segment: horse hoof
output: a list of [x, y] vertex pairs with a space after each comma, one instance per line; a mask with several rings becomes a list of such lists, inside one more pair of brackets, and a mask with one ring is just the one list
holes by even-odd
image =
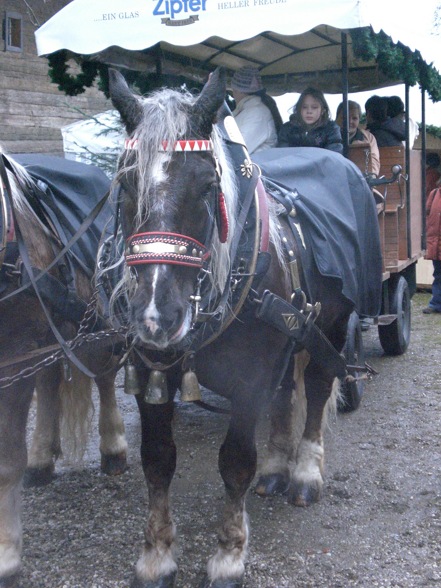
[[160, 577], [157, 581], [146, 581], [135, 578], [131, 585], [131, 588], [174, 588], [177, 572], [164, 576]]
[[284, 494], [287, 492], [289, 485], [289, 481], [287, 477], [279, 473], [269, 474], [260, 476], [258, 481], [255, 487], [255, 491], [258, 495], [263, 497], [268, 496], [279, 494]]
[[126, 452], [123, 452], [119, 454], [109, 455], [101, 454], [101, 471], [105, 474], [111, 476], [115, 476], [120, 475], [128, 469], [127, 458]]
[[321, 490], [319, 486], [314, 485], [310, 485], [299, 483], [292, 483], [288, 495], [288, 502], [293, 505], [301, 507], [305, 507], [309, 506], [314, 503], [319, 501], [321, 496]]
[[234, 579], [218, 579], [212, 581], [205, 577], [199, 588], [243, 588], [243, 577]]
[[25, 488], [38, 487], [44, 486], [50, 484], [53, 480], [55, 476], [54, 473], [54, 465], [49, 465], [42, 468], [32, 467], [28, 467], [25, 472], [23, 480], [23, 484]]
[[14, 574], [14, 575], [2, 578], [0, 578], [0, 588], [17, 588], [18, 586], [18, 574]]

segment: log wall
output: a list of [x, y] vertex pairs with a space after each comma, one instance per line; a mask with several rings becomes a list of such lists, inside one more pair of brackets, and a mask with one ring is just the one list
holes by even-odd
[[[87, 89], [85, 93], [75, 97], [65, 96], [49, 78], [47, 58], [37, 56], [34, 35], [36, 29], [69, 2], [68, 0], [26, 0], [0, 0], [0, 13], [3, 34], [0, 43], [0, 143], [8, 153], [41, 153], [63, 155], [61, 127], [82, 118], [81, 112], [91, 115], [111, 108], [111, 104], [97, 88]], [[18, 13], [22, 16], [23, 48], [21, 52], [6, 50], [5, 27], [6, 11]]]

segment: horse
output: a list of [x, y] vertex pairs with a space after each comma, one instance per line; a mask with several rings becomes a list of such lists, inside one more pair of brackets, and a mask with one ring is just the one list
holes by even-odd
[[[210, 557], [201, 586], [215, 588], [242, 587], [249, 533], [245, 499], [257, 471], [255, 432], [261, 406], [271, 399], [271, 418], [269, 450], [255, 488], [260, 495], [286, 493], [292, 505], [307, 506], [319, 499], [323, 485], [323, 429], [325, 408], [339, 379], [346, 373], [341, 354], [345, 342], [348, 320], [356, 303], [345, 294], [339, 280], [321, 273], [317, 263], [303, 264], [301, 227], [291, 230], [301, 198], [274, 183], [273, 198], [264, 193], [257, 167], [250, 159], [232, 118], [224, 113], [226, 81], [222, 68], [214, 71], [198, 97], [182, 90], [162, 89], [144, 98], [134, 95], [120, 73], [111, 69], [109, 73], [110, 97], [125, 126], [128, 136], [115, 178], [124, 244], [125, 273], [113, 294], [115, 302], [122, 293], [129, 299], [128, 319], [133, 345], [131, 364], [136, 376], [138, 405], [142, 429], [141, 458], [149, 496], [149, 510], [143, 547], [137, 563], [132, 588], [174, 587], [178, 570], [175, 554], [176, 533], [169, 500], [169, 489], [177, 463], [172, 424], [174, 395], [179, 388], [184, 397], [196, 400], [199, 381], [208, 389], [229, 399], [231, 408], [229, 426], [219, 453], [218, 467], [225, 486], [225, 503], [216, 552]], [[332, 168], [353, 166], [342, 157], [333, 153]], [[367, 187], [369, 213], [376, 224], [375, 205]], [[310, 336], [296, 338], [292, 334], [309, 331]], [[303, 405], [307, 414], [303, 423], [299, 417]]]
[[[0, 230], [2, 242], [0, 258], [0, 584], [2, 588], [17, 586], [19, 576], [22, 540], [21, 517], [21, 488], [24, 474], [29, 485], [41, 485], [49, 482], [53, 474], [56, 460], [61, 454], [61, 416], [66, 424], [66, 430], [78, 435], [71, 445], [80, 455], [85, 447], [90, 417], [92, 379], [96, 383], [100, 398], [99, 430], [102, 471], [111, 474], [122, 473], [126, 468], [127, 446], [123, 421], [117, 405], [115, 393], [116, 360], [110, 348], [100, 346], [91, 353], [80, 344], [74, 355], [66, 356], [62, 344], [57, 345], [56, 331], [66, 347], [66, 339], [72, 340], [82, 327], [88, 334], [90, 325], [81, 318], [94, 296], [93, 275], [96, 264], [88, 265], [69, 250], [60, 256], [65, 242], [56, 229], [55, 222], [42, 212], [42, 197], [52, 189], [33, 173], [45, 164], [57, 175], [60, 163], [75, 174], [70, 179], [73, 190], [95, 199], [106, 194], [108, 183], [106, 176], [98, 169], [48, 156], [25, 156], [26, 164], [0, 152], [2, 171], [0, 184], [1, 194]], [[29, 453], [26, 447], [26, 429], [28, 414], [35, 390], [37, 403], [35, 427]], [[91, 204], [85, 203], [84, 210], [92, 209]], [[94, 315], [89, 312], [89, 320], [95, 321]], [[44, 287], [44, 279], [48, 280], [49, 287]], [[36, 291], [31, 282], [35, 279]], [[92, 254], [95, 261], [96, 249]]]

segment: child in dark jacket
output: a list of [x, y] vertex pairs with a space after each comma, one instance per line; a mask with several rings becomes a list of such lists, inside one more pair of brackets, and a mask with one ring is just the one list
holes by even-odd
[[343, 147], [341, 133], [340, 129], [336, 122], [330, 120], [329, 107], [322, 92], [314, 88], [307, 88], [300, 96], [295, 106], [289, 121], [283, 125], [278, 134], [278, 147], [294, 147], [303, 146], [324, 148], [338, 152], [343, 154]]

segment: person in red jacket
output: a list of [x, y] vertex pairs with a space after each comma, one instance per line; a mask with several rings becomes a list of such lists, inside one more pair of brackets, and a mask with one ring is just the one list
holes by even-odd
[[426, 177], [426, 198], [429, 196], [430, 192], [436, 188], [441, 176], [439, 169], [438, 169], [441, 163], [441, 160], [438, 154], [434, 152], [431, 152], [426, 154], [426, 169], [425, 173]]
[[431, 191], [427, 199], [426, 206], [427, 219], [426, 223], [427, 235], [426, 254], [425, 258], [433, 261], [433, 273], [432, 296], [427, 307], [421, 311], [425, 314], [441, 313], [441, 189], [439, 187]]

